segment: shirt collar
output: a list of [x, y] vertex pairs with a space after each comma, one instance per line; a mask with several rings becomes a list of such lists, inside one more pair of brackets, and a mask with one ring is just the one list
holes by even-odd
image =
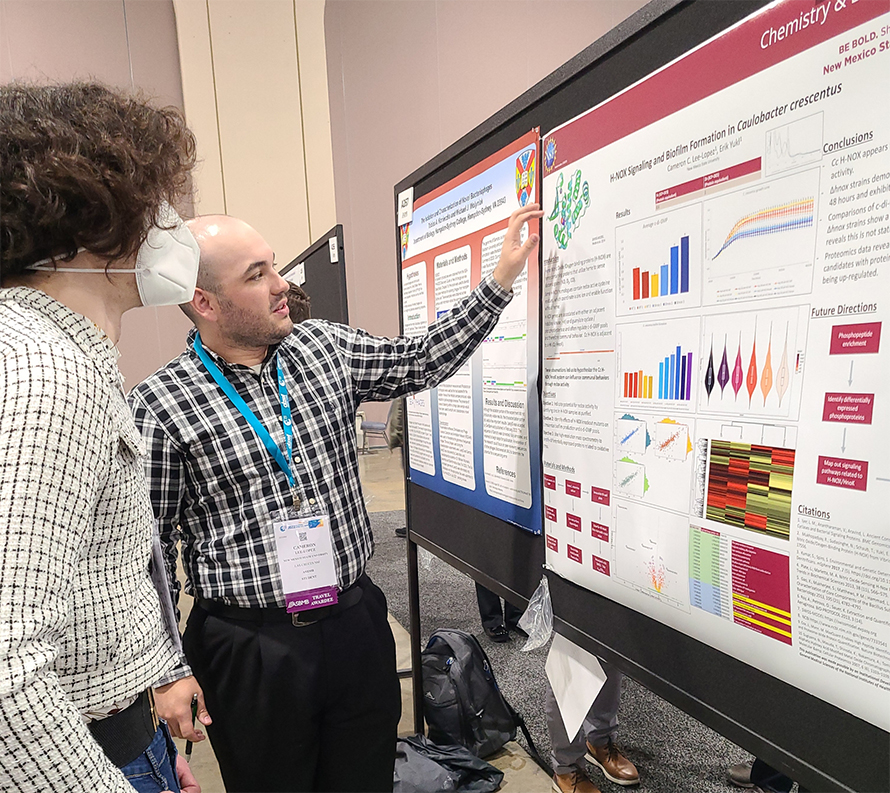
[[52, 322], [68, 336], [96, 365], [98, 369], [117, 385], [123, 387], [121, 374], [116, 363], [120, 353], [105, 332], [90, 319], [74, 311], [62, 303], [41, 291], [30, 287], [20, 286], [0, 289], [0, 302], [13, 303], [36, 313]]

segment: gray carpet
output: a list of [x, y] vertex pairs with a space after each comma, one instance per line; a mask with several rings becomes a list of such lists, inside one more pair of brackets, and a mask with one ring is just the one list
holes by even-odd
[[[655, 695], [631, 679], [625, 678], [620, 714], [621, 723], [617, 742], [641, 772], [640, 793], [710, 793], [737, 790], [725, 781], [726, 768], [733, 763], [750, 759], [745, 751]], [[524, 640], [518, 638], [507, 644], [495, 644], [487, 638], [481, 628], [473, 581], [437, 558], [429, 556], [420, 567], [420, 601], [423, 643], [439, 627], [458, 628], [476, 635], [490, 658], [499, 684], [508, 700], [523, 716], [542, 755], [549, 760], [549, 740], [542, 708], [546, 678], [544, 670], [547, 647], [527, 653], [519, 651]], [[395, 538], [394, 529], [405, 524], [404, 511], [395, 511], [370, 514], [377, 548], [368, 568], [369, 574], [386, 593], [391, 614], [403, 625], [408, 626], [407, 581], [405, 540]], [[616, 793], [626, 789], [606, 781], [598, 770], [592, 770], [591, 777], [604, 793]]]

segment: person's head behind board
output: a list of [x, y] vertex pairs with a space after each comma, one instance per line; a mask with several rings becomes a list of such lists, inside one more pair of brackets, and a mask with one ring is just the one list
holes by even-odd
[[294, 283], [290, 283], [287, 296], [290, 317], [294, 325], [299, 324], [311, 318], [311, 300], [309, 295], [298, 285]]

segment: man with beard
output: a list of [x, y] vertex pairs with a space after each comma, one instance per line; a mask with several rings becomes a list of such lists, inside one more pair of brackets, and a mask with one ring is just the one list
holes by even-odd
[[[526, 221], [542, 216], [534, 204], [512, 214], [498, 266], [471, 294], [420, 337], [387, 339], [317, 319], [294, 326], [286, 301], [288, 283], [277, 274], [270, 245], [247, 223], [225, 216], [199, 217], [189, 225], [202, 250], [196, 297], [183, 308], [195, 324], [184, 353], [133, 390], [130, 404], [149, 449], [147, 468], [151, 496], [173, 580], [177, 541], [181, 536], [188, 593], [197, 598], [184, 635], [185, 651], [214, 719], [208, 730], [228, 791], [391, 791], [400, 694], [385, 597], [363, 571], [374, 547], [359, 481], [354, 426], [355, 412], [363, 400], [389, 401], [434, 386], [458, 370], [493, 328], [511, 296], [510, 288], [539, 242], [534, 234], [523, 245], [519, 234]], [[174, 730], [186, 726], [192, 690], [183, 682], [178, 716], [167, 715]]]

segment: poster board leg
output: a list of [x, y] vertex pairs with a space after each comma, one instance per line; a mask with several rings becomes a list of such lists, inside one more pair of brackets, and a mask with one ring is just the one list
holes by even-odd
[[414, 731], [418, 734], [424, 734], [424, 724], [422, 695], [421, 636], [419, 594], [418, 547], [412, 539], [409, 531], [407, 542], [409, 626], [411, 648], [414, 719]]

